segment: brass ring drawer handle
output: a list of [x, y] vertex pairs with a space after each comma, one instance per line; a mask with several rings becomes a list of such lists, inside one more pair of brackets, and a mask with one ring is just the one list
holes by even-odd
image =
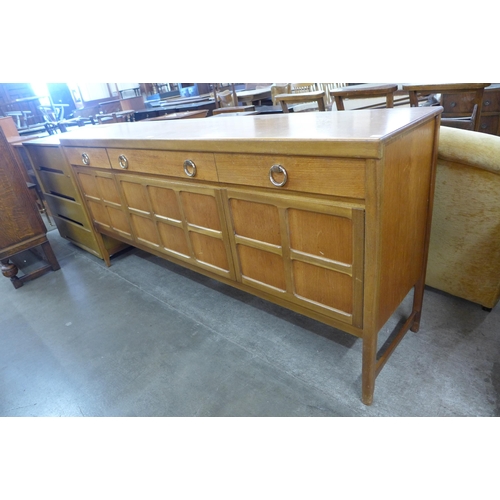
[[90, 165], [90, 158], [88, 154], [86, 153], [82, 153], [81, 155], [83, 164], [86, 165]]
[[128, 160], [126, 156], [124, 155], [119, 155], [118, 159], [119, 163], [119, 166], [123, 169], [127, 169], [128, 167]]
[[[276, 164], [271, 167], [269, 171], [269, 179], [270, 181], [274, 186], [281, 187], [285, 185], [288, 179], [287, 171], [286, 170], [282, 165]], [[283, 178], [280, 182], [276, 181], [274, 177], [274, 174], [280, 174], [284, 177]]]
[[183, 166], [185, 174], [190, 177], [195, 177], [197, 170], [195, 163], [191, 160], [185, 160]]

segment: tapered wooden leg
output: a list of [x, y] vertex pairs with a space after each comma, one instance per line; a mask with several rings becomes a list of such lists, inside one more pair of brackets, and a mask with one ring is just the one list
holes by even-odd
[[376, 372], [377, 341], [377, 334], [375, 333], [363, 338], [362, 367], [362, 402], [366, 405], [371, 405], [373, 402], [373, 398], [375, 386]]
[[414, 291], [413, 306], [413, 310], [415, 313], [415, 317], [410, 329], [413, 332], [419, 332], [421, 314], [422, 310], [423, 302], [423, 298], [425, 286], [424, 280], [422, 278], [415, 286]]

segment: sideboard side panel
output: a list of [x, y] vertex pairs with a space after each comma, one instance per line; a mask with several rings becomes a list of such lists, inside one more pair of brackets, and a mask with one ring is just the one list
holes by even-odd
[[426, 229], [429, 216], [429, 198], [431, 194], [432, 168], [434, 157], [436, 121], [432, 120], [409, 132], [387, 145], [382, 169], [383, 195], [380, 207], [380, 271], [378, 275], [379, 308], [378, 313], [377, 328], [381, 328], [411, 289], [421, 277], [425, 255]]

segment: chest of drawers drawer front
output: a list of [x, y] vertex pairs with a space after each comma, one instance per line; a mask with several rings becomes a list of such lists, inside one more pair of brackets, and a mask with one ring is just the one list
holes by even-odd
[[44, 171], [48, 170], [68, 174], [68, 166], [60, 148], [56, 146], [47, 147], [41, 146], [32, 146], [29, 147], [30, 157], [33, 165], [35, 169]]
[[482, 114], [486, 112], [486, 113], [491, 112], [500, 112], [500, 87], [490, 90], [486, 90], [484, 93], [482, 110]]
[[50, 210], [53, 215], [68, 219], [77, 223], [83, 226], [87, 226], [87, 218], [81, 204], [74, 201], [45, 193], [45, 198]]
[[[351, 159], [339, 159], [292, 156], [288, 157], [268, 155], [216, 154], [215, 159], [220, 182], [234, 184], [270, 188], [288, 191], [296, 191], [363, 199], [365, 195], [365, 160]], [[274, 165], [280, 165], [286, 172], [286, 178], [276, 167], [274, 172], [269, 172]], [[277, 184], [284, 183], [280, 188], [271, 182], [270, 175]]]
[[[108, 153], [111, 163], [113, 169], [122, 171], [169, 176], [185, 179], [191, 179], [207, 181], [216, 181], [218, 180], [213, 153], [205, 153], [174, 151], [148, 150], [132, 149], [118, 149], [108, 148]], [[195, 169], [190, 165], [185, 172], [184, 161], [189, 160], [195, 165]]]
[[40, 181], [41, 187], [44, 193], [48, 193], [66, 197], [74, 200], [79, 199], [78, 194], [72, 180], [68, 176], [63, 173], [59, 173], [54, 171], [40, 170], [37, 169], [38, 176]]
[[74, 165], [89, 166], [99, 168], [112, 168], [105, 148], [81, 147], [65, 147], [64, 151], [70, 163]]
[[59, 217], [57, 215], [53, 215], [59, 231], [62, 237], [78, 245], [91, 249], [97, 255], [101, 254], [93, 234], [91, 230], [76, 223]]

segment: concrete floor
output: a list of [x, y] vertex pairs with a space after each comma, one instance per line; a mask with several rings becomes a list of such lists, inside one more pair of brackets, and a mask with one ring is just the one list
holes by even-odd
[[[112, 258], [112, 267], [63, 239], [55, 230], [47, 233], [62, 268], [30, 282], [16, 291], [7, 279], [0, 276], [0, 416], [406, 416], [500, 416], [500, 306], [488, 314], [479, 306], [429, 288], [426, 292], [420, 333], [408, 333], [377, 378], [374, 404], [369, 407], [361, 404], [361, 340], [135, 249]], [[381, 333], [381, 344], [411, 305], [410, 295]], [[28, 267], [35, 259], [30, 253], [18, 256], [17, 262]]]

